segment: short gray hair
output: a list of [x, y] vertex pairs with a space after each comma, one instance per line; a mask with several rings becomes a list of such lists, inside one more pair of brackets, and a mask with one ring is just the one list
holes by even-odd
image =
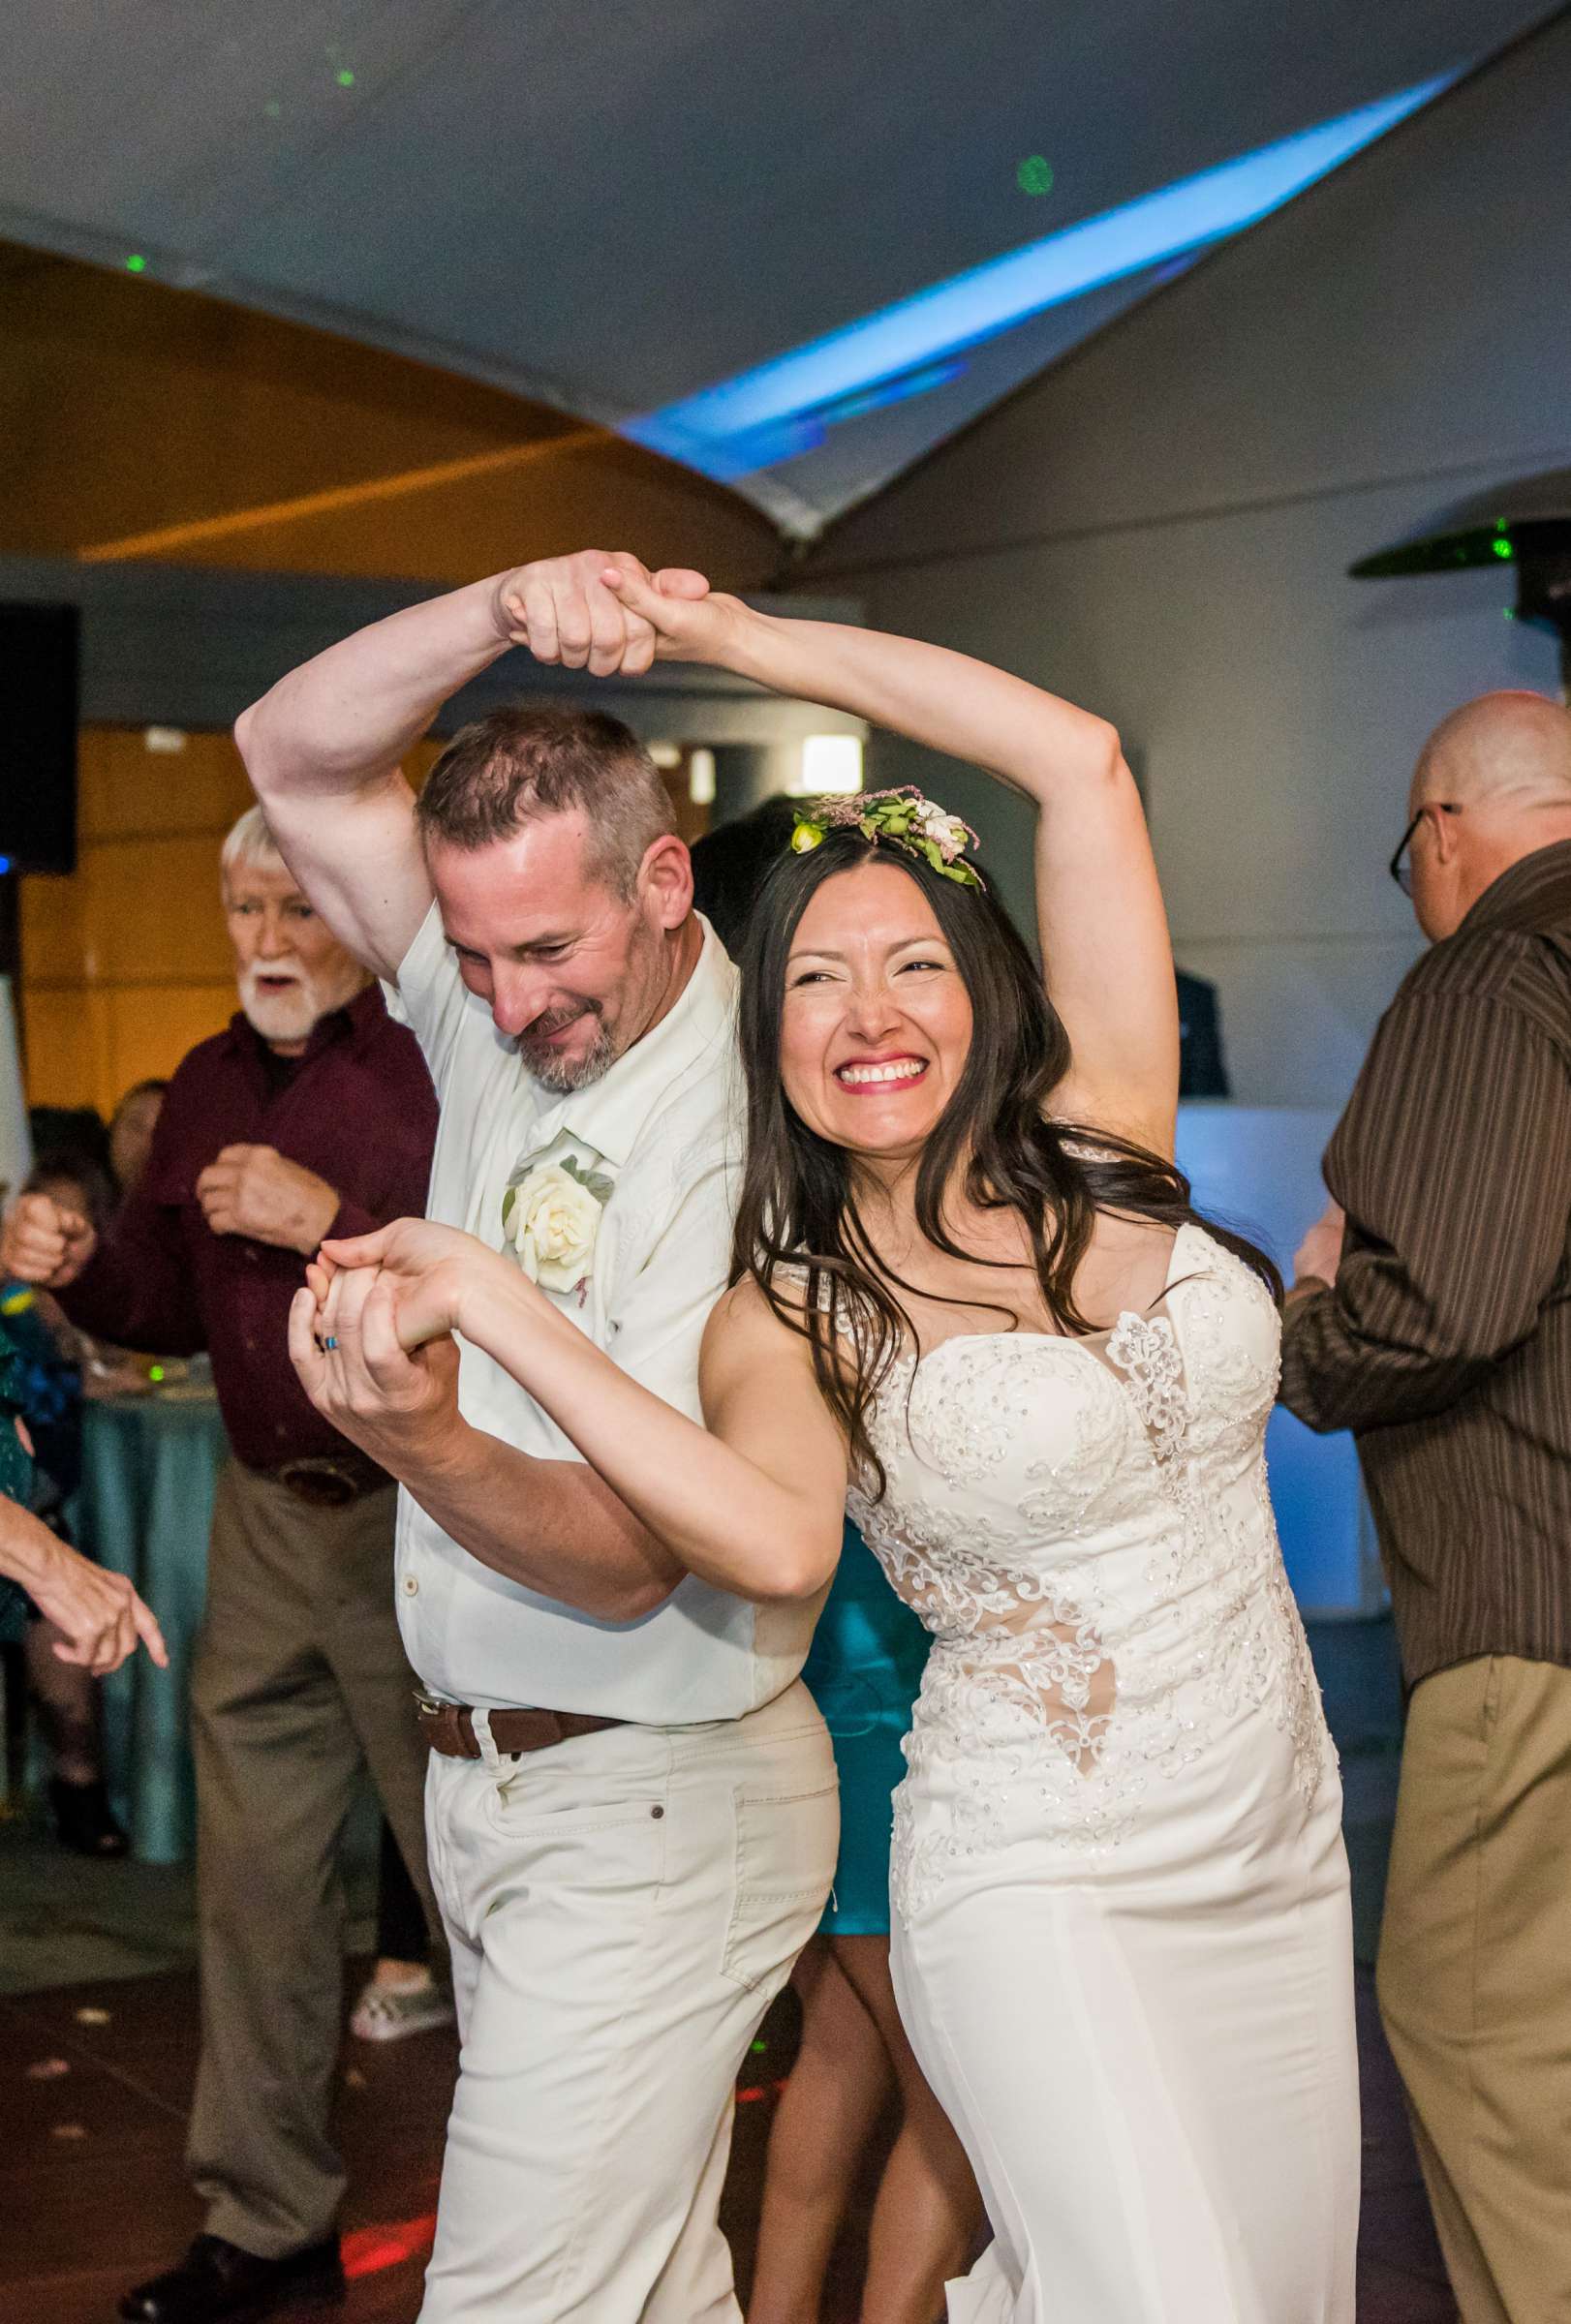
[[221, 877], [225, 879], [234, 869], [249, 869], [265, 872], [288, 869], [267, 823], [262, 806], [254, 805], [237, 819], [224, 840], [220, 860]]
[[579, 811], [587, 824], [591, 872], [624, 901], [631, 899], [645, 854], [656, 840], [677, 830], [670, 796], [647, 750], [629, 727], [602, 712], [568, 704], [537, 703], [506, 707], [464, 728], [446, 746], [416, 801], [416, 820], [423, 839], [469, 851], [510, 837], [535, 817]]

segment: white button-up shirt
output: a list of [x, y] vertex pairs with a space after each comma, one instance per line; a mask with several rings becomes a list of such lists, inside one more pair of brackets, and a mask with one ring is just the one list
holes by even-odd
[[[588, 1088], [560, 1096], [536, 1084], [481, 1001], [464, 988], [434, 904], [400, 966], [388, 1004], [417, 1034], [442, 1105], [427, 1214], [502, 1248], [504, 1195], [523, 1163], [570, 1156], [580, 1177], [611, 1181], [582, 1279], [557, 1302], [627, 1372], [690, 1417], [701, 1421], [696, 1365], [704, 1324], [726, 1280], [741, 1138], [740, 1069], [735, 1038], [736, 972], [707, 922], [701, 955], [686, 989], [666, 1016]], [[397, 1603], [406, 1653], [431, 1693], [486, 1708], [532, 1705], [668, 1726], [738, 1717], [771, 1698], [798, 1673], [817, 1607], [755, 1606], [689, 1575], [655, 1612], [632, 1623], [611, 1623], [537, 1594], [472, 1557], [404, 1491], [399, 1496]], [[462, 1344], [458, 1394], [466, 1420], [533, 1456], [558, 1460], [581, 1457], [547, 1415], [489, 1356]]]

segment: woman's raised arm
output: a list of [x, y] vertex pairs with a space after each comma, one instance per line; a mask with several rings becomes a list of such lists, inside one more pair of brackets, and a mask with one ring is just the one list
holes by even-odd
[[622, 572], [606, 571], [605, 583], [656, 629], [658, 657], [695, 659], [725, 667], [775, 691], [844, 709], [988, 771], [1031, 799], [1037, 810], [1034, 892], [1047, 992], [1068, 1031], [1074, 1062], [1054, 1100], [1055, 1112], [1125, 1134], [1170, 1155], [1180, 1073], [1177, 995], [1167, 926], [1142, 806], [1114, 728], [1108, 722], [1007, 673], [945, 648], [851, 627], [765, 616], [727, 596], [673, 600]]

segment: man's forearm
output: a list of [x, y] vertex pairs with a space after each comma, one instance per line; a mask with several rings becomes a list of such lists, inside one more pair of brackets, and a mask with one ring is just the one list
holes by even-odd
[[378, 1452], [424, 1511], [476, 1559], [538, 1594], [602, 1620], [633, 1622], [656, 1610], [683, 1576], [684, 1569], [585, 1463], [535, 1458], [464, 1422], [447, 1433], [441, 1452], [423, 1458]]
[[1283, 1320], [1279, 1400], [1309, 1427], [1323, 1434], [1344, 1428], [1359, 1430], [1427, 1419], [1448, 1409], [1472, 1388], [1490, 1361], [1489, 1353], [1457, 1345], [1421, 1345], [1417, 1333], [1367, 1324], [1351, 1304], [1342, 1286], [1309, 1285], [1290, 1293]]
[[254, 783], [264, 804], [281, 800], [343, 795], [385, 777], [426, 729], [443, 701], [510, 650], [497, 612], [499, 575], [399, 612], [352, 635], [291, 672], [240, 717], [234, 731]]

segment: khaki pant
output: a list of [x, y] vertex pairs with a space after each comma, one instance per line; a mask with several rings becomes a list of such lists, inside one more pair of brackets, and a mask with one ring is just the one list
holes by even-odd
[[428, 1812], [432, 1872], [447, 1917], [463, 2048], [420, 2324], [740, 2324], [728, 2248], [716, 2219], [730, 2142], [734, 2081], [761, 2015], [821, 1915], [836, 1859], [839, 1798], [830, 1737], [802, 1685], [741, 1720], [689, 1728], [623, 1726], [512, 1760], [431, 1759]]
[[1419, 2150], [1449, 2274], [1465, 2324], [1564, 2324], [1571, 2315], [1571, 1669], [1498, 1655], [1475, 1660], [1426, 1679], [1415, 1692], [1408, 1719], [1378, 1972], [1381, 2011], [1412, 2110]]
[[414, 1680], [402, 1651], [392, 1599], [394, 1490], [377, 1491], [340, 1509], [314, 1509], [231, 1460], [221, 1477], [213, 1520], [207, 1610], [193, 1670], [192, 1708], [198, 1796], [201, 2053], [188, 2149], [192, 2177], [207, 2207], [206, 2229], [262, 2257], [279, 2257], [331, 2234], [347, 2181], [326, 2128], [340, 2034], [344, 1902], [337, 1859], [346, 1824], [368, 1769], [436, 1929], [425, 1867], [422, 1806], [426, 1753], [413, 1710]]

